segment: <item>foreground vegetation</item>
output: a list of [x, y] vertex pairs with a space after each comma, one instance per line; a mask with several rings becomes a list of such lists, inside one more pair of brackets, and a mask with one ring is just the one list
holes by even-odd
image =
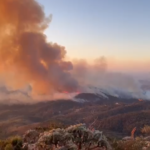
[[88, 129], [85, 124], [79, 124], [67, 127], [59, 123], [51, 123], [50, 126], [46, 127], [39, 127], [32, 130], [28, 130], [22, 137], [17, 136], [3, 140], [0, 141], [0, 150], [150, 150], [150, 126], [144, 126], [141, 130], [141, 134], [145, 135], [134, 138], [134, 134], [135, 130], [132, 130], [132, 136], [126, 137], [125, 138], [116, 140], [115, 137], [113, 139], [107, 138], [102, 134], [104, 133], [98, 130], [94, 130], [94, 129], [90, 127]]
[[85, 124], [77, 124], [77, 125], [66, 127], [68, 128], [60, 128], [49, 130], [45, 129], [47, 130], [41, 132], [38, 130], [30, 130], [26, 132], [22, 138], [16, 137], [5, 140], [0, 142], [0, 150], [57, 150], [63, 150], [93, 150], [99, 148], [97, 149], [106, 150], [110, 150], [112, 149], [109, 143], [106, 138], [101, 131], [96, 130], [92, 130], [86, 127]]
[[[84, 104], [75, 102], [69, 100], [54, 101], [29, 105], [0, 105], [1, 110], [0, 111], [0, 150], [37, 150], [39, 149], [34, 149], [42, 134], [50, 133], [49, 134], [59, 130], [62, 134], [64, 139], [65, 132], [69, 125], [81, 122], [85, 122], [87, 126], [94, 121], [94, 127], [99, 130], [103, 130], [111, 146], [115, 150], [150, 150], [148, 145], [150, 140], [149, 135], [150, 137], [150, 102], [147, 101], [130, 103], [117, 103], [117, 105], [113, 104], [109, 105], [110, 104], [89, 103]], [[135, 135], [136, 138], [131, 138], [130, 136], [128, 140], [121, 139], [125, 136], [129, 135], [131, 131], [135, 127], [137, 127]], [[34, 134], [35, 132], [36, 141], [29, 140], [25, 141], [27, 133]], [[102, 149], [102, 147], [106, 149], [106, 143], [101, 141], [98, 145], [97, 149]], [[93, 130], [86, 128], [86, 130], [90, 130], [90, 132], [95, 133]], [[69, 144], [66, 150], [72, 149]], [[11, 138], [7, 138], [15, 135], [20, 135]], [[46, 148], [50, 149], [49, 145], [46, 144]], [[73, 137], [71, 137], [71, 141], [75, 142]], [[30, 129], [34, 129], [27, 132], [24, 132]], [[79, 149], [78, 144], [76, 149]], [[101, 136], [105, 137], [102, 133]], [[58, 145], [56, 149], [59, 149]], [[39, 150], [42, 150], [41, 146]], [[55, 144], [53, 144], [53, 145], [55, 148]], [[84, 143], [82, 149], [85, 145]], [[96, 144], [92, 146], [97, 146]], [[47, 143], [47, 141], [44, 142]]]

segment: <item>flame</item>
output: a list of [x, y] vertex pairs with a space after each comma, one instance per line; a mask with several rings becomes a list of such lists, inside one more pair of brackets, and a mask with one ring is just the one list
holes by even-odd
[[138, 99], [139, 102], [140, 100], [140, 102], [144, 100], [140, 99]]
[[69, 92], [68, 91], [64, 91], [63, 93], [68, 94]]
[[78, 91], [77, 90], [76, 94], [80, 94], [82, 92]]

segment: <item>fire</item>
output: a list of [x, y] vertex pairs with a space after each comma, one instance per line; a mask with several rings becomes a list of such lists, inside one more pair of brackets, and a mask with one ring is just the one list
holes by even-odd
[[76, 94], [80, 94], [82, 92], [78, 91], [77, 90]]
[[68, 91], [64, 91], [63, 93], [68, 94], [69, 92]]
[[137, 101], [141, 101], [140, 102], [144, 100], [140, 99]]

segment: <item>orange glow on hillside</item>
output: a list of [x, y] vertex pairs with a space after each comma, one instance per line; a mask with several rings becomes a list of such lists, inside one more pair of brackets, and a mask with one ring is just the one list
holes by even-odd
[[140, 99], [139, 99], [140, 102], [144, 100]]

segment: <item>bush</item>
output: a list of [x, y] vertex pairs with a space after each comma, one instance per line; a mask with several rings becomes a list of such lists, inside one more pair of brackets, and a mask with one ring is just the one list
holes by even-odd
[[[46, 131], [40, 134], [38, 139], [35, 142], [34, 149], [40, 150], [51, 149], [57, 149], [58, 147], [63, 149], [74, 150], [81, 150], [97, 148], [104, 148], [108, 150], [112, 148], [111, 147], [109, 144], [109, 143], [106, 138], [101, 131], [95, 130], [91, 130], [87, 128], [86, 127], [84, 124], [80, 124], [76, 125], [70, 126], [68, 128], [64, 129], [56, 128], [58, 129], [53, 129], [49, 131]], [[28, 139], [30, 140], [28, 141], [33, 141], [35, 139], [29, 139], [32, 138], [33, 137], [30, 133], [35, 133], [31, 129], [30, 132], [29, 131], [25, 134], [24, 139]], [[33, 146], [33, 142], [32, 144], [29, 144], [28, 147]], [[28, 136], [30, 135], [30, 137]]]
[[78, 124], [76, 125], [70, 126], [67, 128], [60, 128], [49, 130], [43, 131], [43, 132], [35, 130], [31, 130], [27, 131], [23, 137], [23, 141], [20, 137], [13, 137], [8, 139], [4, 141], [0, 141], [0, 150], [47, 150], [45, 149], [52, 150], [50, 149], [56, 150], [54, 149], [60, 150], [64, 149], [65, 150], [84, 150], [86, 149], [91, 150], [97, 148], [102, 148], [102, 150], [111, 150], [111, 147], [109, 143], [106, 138], [101, 131], [97, 130], [91, 130], [87, 128], [86, 128], [85, 124]]
[[112, 147], [116, 150], [142, 150], [143, 148], [146, 144], [144, 140], [140, 138], [136, 138], [135, 140], [123, 141], [122, 140], [118, 141], [114, 141], [112, 145]]
[[141, 129], [141, 132], [146, 135], [150, 135], [150, 126], [146, 125]]
[[14, 150], [13, 146], [10, 144], [8, 144], [5, 146], [5, 150]]
[[6, 140], [4, 140], [2, 141], [1, 139], [0, 144], [0, 150], [21, 150], [22, 149], [22, 145], [23, 145], [21, 137], [15, 136], [16, 137], [12, 137]]

